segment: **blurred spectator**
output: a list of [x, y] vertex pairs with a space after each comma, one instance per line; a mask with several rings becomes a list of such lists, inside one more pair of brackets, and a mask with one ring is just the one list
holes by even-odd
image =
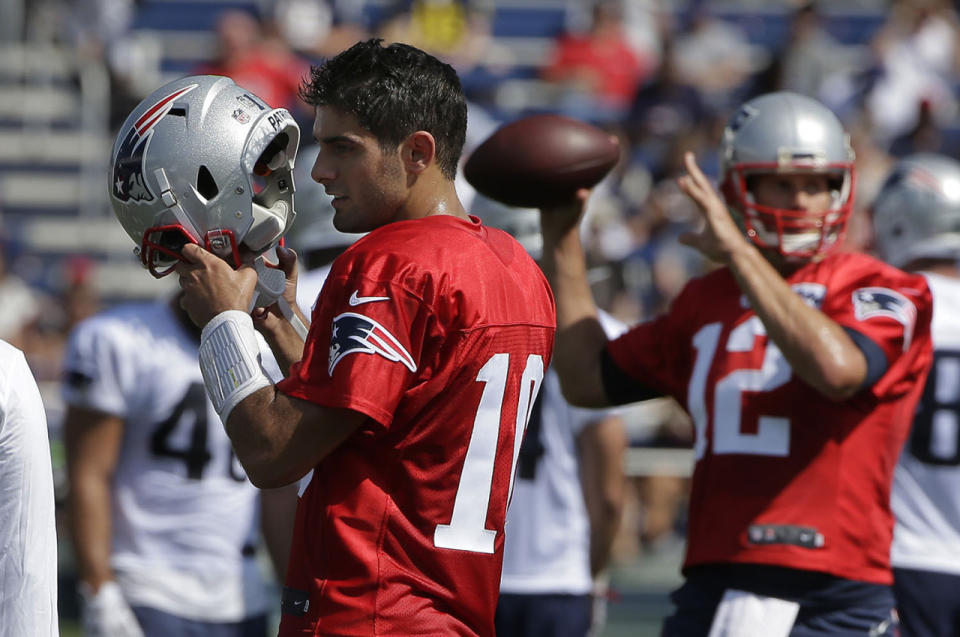
[[916, 122], [911, 128], [892, 140], [889, 151], [892, 156], [900, 158], [919, 153], [942, 153], [956, 155], [956, 149], [948, 148], [942, 128], [937, 121], [930, 100], [924, 99], [918, 104]]
[[401, 41], [443, 57], [462, 47], [467, 37], [468, 31], [467, 27], [469, 6], [467, 0], [413, 0], [406, 3], [402, 2], [395, 6], [394, 18], [384, 26], [383, 36], [389, 41]]
[[658, 66], [662, 55], [663, 44], [671, 27], [672, 9], [670, 3], [663, 0], [621, 0], [622, 20], [622, 27], [631, 46], [642, 59], [650, 59], [652, 67]]
[[293, 50], [308, 57], [329, 57], [349, 47], [357, 41], [369, 37], [363, 18], [363, 0], [277, 0], [273, 5], [272, 19], [278, 32]]
[[109, 123], [111, 127], [119, 126], [134, 105], [160, 82], [160, 68], [162, 53], [162, 43], [152, 34], [143, 31], [135, 33], [131, 31], [138, 4], [137, 0], [73, 0], [70, 4], [69, 16], [64, 25], [67, 39], [74, 44], [81, 65], [89, 61], [105, 63], [110, 82], [110, 106]]
[[63, 332], [68, 333], [76, 324], [98, 312], [101, 307], [101, 298], [94, 282], [96, 263], [89, 257], [79, 255], [68, 258], [64, 266], [66, 273], [66, 283], [64, 291], [65, 321]]
[[564, 85], [576, 98], [585, 99], [596, 107], [620, 115], [628, 107], [636, 92], [637, 88], [652, 71], [655, 63], [652, 59], [643, 59], [634, 49], [623, 26], [622, 13], [619, 3], [611, 0], [598, 0], [594, 6], [589, 27], [584, 33], [568, 33], [560, 36], [542, 73], [544, 79]]
[[711, 16], [704, 0], [694, 0], [691, 4], [689, 26], [677, 35], [674, 48], [678, 72], [683, 81], [698, 88], [712, 107], [719, 109], [728, 108], [735, 99], [735, 92], [746, 83], [751, 74], [764, 66], [766, 62], [764, 52], [750, 45], [746, 33], [738, 26], [722, 19]]
[[868, 115], [861, 112], [859, 117], [853, 118], [849, 128], [852, 147], [856, 154], [856, 162], [857, 174], [854, 211], [848, 222], [844, 244], [846, 249], [854, 251], [867, 251], [873, 242], [871, 223], [869, 217], [869, 209], [889, 171], [894, 159], [873, 138]]
[[299, 99], [298, 92], [301, 82], [309, 75], [309, 65], [293, 53], [285, 42], [279, 37], [266, 37], [260, 24], [250, 13], [242, 10], [229, 10], [222, 13], [217, 21], [216, 30], [218, 51], [214, 60], [194, 70], [194, 74], [211, 74], [229, 76], [235, 83], [257, 95], [274, 108], [285, 108], [295, 116], [299, 115], [312, 117], [312, 111]]
[[656, 180], [662, 178], [677, 136], [693, 131], [706, 119], [707, 109], [697, 89], [685, 82], [678, 71], [672, 41], [668, 39], [665, 43], [661, 65], [652, 81], [641, 88], [634, 98], [626, 117], [625, 127], [635, 159], [641, 161], [650, 171]]
[[[79, 254], [65, 259], [60, 267], [61, 275], [55, 286], [55, 292], [49, 297], [41, 297], [37, 319], [29, 324], [23, 335], [23, 349], [36, 378], [41, 382], [54, 382], [59, 380], [64, 348], [68, 334], [75, 324], [96, 313], [100, 308], [101, 300], [94, 281], [95, 263], [91, 258]], [[48, 416], [52, 415], [48, 407]]]
[[40, 314], [41, 302], [39, 295], [22, 279], [8, 269], [7, 250], [9, 244], [3, 241], [0, 245], [0, 307], [5, 308], [0, 314], [0, 339], [6, 341], [15, 347], [20, 348], [24, 346], [25, 333]]
[[[847, 77], [854, 69], [854, 57], [827, 31], [815, 0], [806, 0], [795, 9], [791, 17], [787, 39], [777, 50], [766, 70], [760, 73], [754, 85], [752, 94], [761, 94], [774, 91], [786, 90], [821, 99], [829, 106], [837, 104], [838, 99], [830, 95], [837, 92], [841, 83], [849, 85], [850, 81]], [[824, 90], [829, 81], [830, 91]]]
[[633, 295], [641, 301], [643, 309], [643, 318], [648, 318], [666, 310], [669, 303], [689, 279], [705, 272], [707, 268], [705, 260], [694, 250], [677, 242], [678, 235], [691, 230], [696, 218], [696, 209], [678, 188], [673, 178], [668, 178], [657, 183], [648, 199], [631, 221], [631, 227], [636, 238], [634, 250], [623, 259], [624, 279], [629, 294]]
[[510, 50], [494, 39], [492, 31], [493, 9], [487, 3], [468, 0], [411, 0], [395, 4], [393, 15], [381, 25], [380, 35], [388, 41], [404, 42], [430, 52], [453, 66], [457, 71], [467, 98], [486, 106], [493, 103], [495, 92], [501, 80], [514, 70], [516, 60]]
[[926, 102], [931, 116], [940, 124], [956, 115], [957, 106], [953, 88], [957, 67], [958, 45], [957, 11], [947, 0], [898, 0], [891, 8], [887, 22], [874, 38], [872, 44], [882, 74], [867, 97], [866, 103], [881, 139], [887, 142], [915, 127], [921, 114], [916, 105]]

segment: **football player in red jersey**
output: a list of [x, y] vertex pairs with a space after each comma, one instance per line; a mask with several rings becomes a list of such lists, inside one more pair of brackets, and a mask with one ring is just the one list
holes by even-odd
[[275, 387], [264, 379], [250, 346], [254, 328], [248, 309], [257, 279], [252, 268], [235, 269], [198, 246], [186, 246], [177, 269], [185, 294], [184, 306], [203, 330], [200, 359], [208, 389], [250, 479], [261, 487], [303, 480], [282, 607], [280, 635], [492, 635], [502, 559], [504, 521], [522, 434], [552, 352], [556, 311], [547, 281], [523, 248], [506, 233], [486, 227], [466, 213], [456, 195], [453, 182], [465, 135], [466, 105], [455, 70], [414, 47], [371, 40], [357, 44], [315, 68], [302, 94], [317, 109], [313, 134], [321, 147], [311, 175], [332, 195], [337, 230], [367, 233], [334, 262], [313, 314], [305, 344], [290, 325], [271, 315], [258, 318], [282, 360], [293, 364], [286, 379]]
[[558, 302], [558, 330], [555, 363], [569, 401], [584, 406], [603, 406], [670, 394], [686, 407], [695, 425], [695, 452], [684, 585], [672, 595], [676, 612], [664, 621], [663, 636], [740, 636], [887, 635], [896, 630], [889, 552], [893, 524], [889, 501], [893, 471], [931, 361], [931, 297], [924, 278], [901, 272], [864, 255], [838, 251], [853, 198], [853, 151], [838, 119], [817, 101], [792, 93], [773, 93], [754, 98], [740, 107], [725, 128], [721, 152], [722, 201], [689, 153], [678, 185], [700, 208], [704, 226], [681, 240], [724, 266], [687, 284], [665, 315], [637, 326], [616, 340], [608, 341], [598, 323], [587, 281], [577, 226], [587, 192], [581, 190], [577, 203], [542, 211], [546, 269]]

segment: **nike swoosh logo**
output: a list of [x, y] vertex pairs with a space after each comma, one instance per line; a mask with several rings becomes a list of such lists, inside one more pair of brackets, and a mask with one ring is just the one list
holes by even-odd
[[371, 302], [390, 300], [390, 297], [380, 296], [363, 296], [365, 297], [358, 296], [358, 290], [355, 290], [348, 300], [349, 306], [355, 306]]

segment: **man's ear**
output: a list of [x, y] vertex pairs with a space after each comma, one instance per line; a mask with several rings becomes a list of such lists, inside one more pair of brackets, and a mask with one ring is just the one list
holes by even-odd
[[416, 131], [407, 137], [401, 147], [401, 158], [408, 173], [418, 174], [423, 172], [436, 161], [436, 143], [433, 135], [425, 131]]

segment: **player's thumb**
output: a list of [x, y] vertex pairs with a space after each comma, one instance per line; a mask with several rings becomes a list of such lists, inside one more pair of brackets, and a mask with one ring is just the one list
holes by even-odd
[[285, 246], [277, 246], [276, 253], [278, 262], [276, 266], [283, 271], [287, 280], [296, 279], [298, 272], [298, 264], [297, 253], [292, 249]]
[[276, 251], [278, 260], [279, 267], [286, 273], [289, 274], [295, 271], [297, 267], [297, 253], [291, 248], [284, 246], [278, 246]]

